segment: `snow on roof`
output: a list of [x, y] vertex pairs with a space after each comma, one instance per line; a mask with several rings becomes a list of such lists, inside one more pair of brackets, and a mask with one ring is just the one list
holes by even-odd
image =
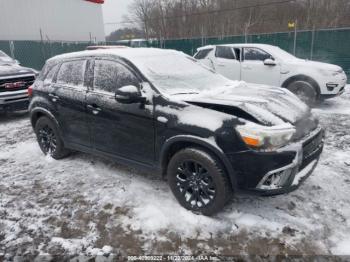
[[214, 46], [219, 46], [236, 47], [268, 47], [273, 47], [272, 45], [264, 44], [248, 43], [238, 43], [234, 44], [227, 44], [213, 45], [209, 45], [201, 47], [197, 49], [198, 51], [201, 50], [212, 48], [216, 47]]
[[128, 60], [133, 60], [134, 58], [149, 57], [159, 56], [174, 55], [182, 55], [187, 56], [182, 52], [178, 52], [180, 51], [166, 49], [150, 48], [122, 48], [118, 49], [104, 49], [83, 51], [71, 53], [68, 53], [56, 56], [49, 60], [57, 60], [82, 57], [108, 55], [112, 56], [116, 56], [124, 58]]

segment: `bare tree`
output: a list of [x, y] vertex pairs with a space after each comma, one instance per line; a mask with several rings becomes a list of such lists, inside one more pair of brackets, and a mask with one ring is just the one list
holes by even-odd
[[243, 34], [247, 36], [254, 33], [284, 31], [288, 31], [288, 22], [298, 20], [298, 29], [304, 29], [338, 27], [350, 26], [350, 0], [297, 0], [293, 1], [271, 0], [135, 0], [130, 7], [130, 14], [128, 19], [137, 23], [144, 31], [147, 38], [169, 39], [180, 38], [211, 37], [209, 36], [221, 37], [229, 35], [239, 35]]

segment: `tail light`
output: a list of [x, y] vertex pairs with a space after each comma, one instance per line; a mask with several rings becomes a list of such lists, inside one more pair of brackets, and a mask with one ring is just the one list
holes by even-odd
[[29, 98], [30, 97], [32, 97], [33, 90], [33, 86], [29, 86], [27, 90]]

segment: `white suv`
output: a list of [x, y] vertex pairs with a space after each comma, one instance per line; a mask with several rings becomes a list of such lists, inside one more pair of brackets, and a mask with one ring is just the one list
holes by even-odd
[[226, 44], [228, 45], [206, 46], [198, 49], [194, 57], [202, 63], [228, 78], [234, 80], [240, 80], [253, 83], [285, 87], [297, 95], [304, 101], [311, 104], [320, 99], [330, 98], [341, 94], [344, 92], [347, 81], [346, 75], [341, 67], [335, 65], [299, 59], [276, 46], [261, 44]]

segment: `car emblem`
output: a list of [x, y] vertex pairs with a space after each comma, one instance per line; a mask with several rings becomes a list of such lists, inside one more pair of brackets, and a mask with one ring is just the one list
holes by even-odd
[[19, 82], [7, 83], [1, 85], [0, 87], [4, 87], [5, 89], [9, 89], [20, 88], [25, 86], [26, 82], [20, 81]]

